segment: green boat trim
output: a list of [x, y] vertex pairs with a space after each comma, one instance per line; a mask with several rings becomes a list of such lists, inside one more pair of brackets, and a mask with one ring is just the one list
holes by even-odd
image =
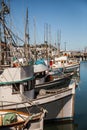
[[32, 80], [36, 77], [32, 76], [34, 77], [29, 77], [25, 79], [16, 81], [4, 82], [0, 82], [0, 85], [8, 85], [18, 83], [22, 83], [29, 80]]

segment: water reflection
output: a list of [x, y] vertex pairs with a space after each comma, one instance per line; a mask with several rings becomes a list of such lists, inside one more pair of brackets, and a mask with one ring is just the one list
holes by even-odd
[[9, 126], [9, 128], [5, 127], [1, 128], [0, 129], [1, 130], [18, 130], [14, 127], [10, 128]]
[[47, 124], [44, 126], [44, 130], [76, 130], [78, 126], [77, 124], [71, 123], [60, 124], [58, 123], [50, 123], [52, 124]]
[[78, 87], [80, 82], [80, 72], [76, 73], [75, 73], [73, 77], [73, 80], [77, 81], [76, 82], [76, 87]]
[[83, 62], [81, 63], [80, 72], [80, 79], [79, 88], [76, 89], [76, 93], [75, 104], [75, 118], [74, 120], [77, 124], [78, 122], [78, 128], [75, 130], [83, 130], [81, 129], [86, 130], [87, 130], [87, 100], [86, 102], [87, 98], [87, 62]]

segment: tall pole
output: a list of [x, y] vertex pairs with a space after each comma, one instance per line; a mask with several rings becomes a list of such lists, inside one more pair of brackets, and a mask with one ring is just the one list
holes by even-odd
[[46, 42], [45, 40], [46, 46], [46, 52], [47, 62], [48, 60], [48, 24], [46, 22]]
[[[4, 0], [2, 0], [2, 2], [0, 4], [1, 4], [0, 17], [1, 23], [3, 26], [3, 31], [4, 35], [3, 36], [4, 36], [2, 39], [2, 35], [1, 33], [0, 36], [1, 41], [5, 42], [4, 43], [4, 47], [5, 46], [3, 49], [3, 52], [1, 54], [2, 60], [2, 64], [6, 64], [5, 63], [7, 64], [7, 59], [8, 55], [7, 48], [7, 35], [8, 35], [6, 30], [5, 23], [5, 16], [9, 14], [10, 14], [10, 10], [8, 6], [5, 4]], [[2, 26], [1, 28], [1, 32], [2, 34]], [[1, 50], [2, 52], [2, 47], [0, 48]]]
[[64, 42], [65, 46], [65, 52], [66, 50], [66, 42]]
[[2, 59], [1, 54], [1, 23], [0, 26], [0, 66], [1, 64], [1, 57]]
[[37, 60], [37, 52], [36, 39], [36, 20], [34, 16], [34, 39], [35, 51], [35, 60]]
[[58, 48], [57, 50], [58, 52], [57, 51], [59, 57], [60, 53], [60, 49], [61, 37], [61, 30], [58, 30], [57, 35]]
[[29, 33], [28, 20], [28, 7], [26, 13], [26, 18], [25, 31], [25, 56], [27, 60], [27, 63], [30, 58], [30, 56], [29, 52], [30, 54], [29, 49]]
[[[49, 25], [49, 52], [52, 52], [51, 49], [51, 25]], [[49, 55], [51, 54], [51, 58], [52, 57], [52, 53], [48, 53], [50, 54]]]

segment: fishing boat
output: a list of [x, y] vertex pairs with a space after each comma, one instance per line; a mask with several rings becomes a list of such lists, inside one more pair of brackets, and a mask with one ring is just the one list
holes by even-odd
[[67, 73], [65, 74], [61, 72], [57, 69], [56, 71], [48, 68], [48, 67], [45, 63], [43, 59], [40, 59], [36, 61], [34, 65], [34, 69], [35, 81], [35, 92], [38, 93], [40, 89], [51, 89], [60, 88], [61, 86], [63, 87], [68, 86], [74, 74], [73, 72], [71, 73]]
[[38, 114], [21, 112], [16, 110], [0, 110], [0, 130], [5, 130], [3, 129], [12, 130], [10, 129], [15, 130], [13, 129], [20, 130], [18, 129], [23, 130], [43, 130], [44, 119], [43, 121], [43, 119], [45, 115], [45, 110], [42, 111], [37, 113]]
[[55, 57], [55, 61], [54, 59], [55, 63], [52, 64], [52, 68], [55, 68], [53, 69], [58, 68], [62, 68], [60, 69], [64, 72], [74, 72], [72, 71], [76, 72], [79, 72], [80, 66], [80, 62], [78, 61], [69, 59], [68, 56], [62, 56], [58, 57]]
[[[20, 93], [18, 94], [14, 94], [14, 97], [12, 93], [11, 94], [12, 88], [9, 86], [7, 90], [8, 95], [4, 95], [4, 94], [6, 92], [3, 91], [4, 87], [0, 90], [0, 92], [3, 92], [3, 93], [1, 93], [0, 104], [0, 109], [16, 109], [16, 108], [22, 111], [26, 112], [26, 108], [25, 110], [26, 106], [31, 112], [32, 113], [38, 112], [38, 108], [42, 107], [43, 108], [47, 110], [49, 112], [46, 114], [45, 121], [50, 120], [48, 121], [53, 120], [62, 120], [60, 121], [65, 120], [73, 120], [74, 114], [74, 103], [75, 91], [76, 83], [74, 82], [72, 83], [68, 86], [64, 88], [56, 89], [46, 90], [44, 89], [40, 90], [39, 94], [34, 98], [36, 99], [31, 99], [27, 96], [24, 94], [21, 95]], [[4, 96], [4, 100], [3, 101], [3, 96]], [[7, 100], [7, 101], [5, 100], [6, 98]]]

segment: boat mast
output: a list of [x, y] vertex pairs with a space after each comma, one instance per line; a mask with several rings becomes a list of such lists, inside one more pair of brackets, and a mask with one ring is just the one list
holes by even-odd
[[[1, 64], [1, 22], [0, 24], [0, 66]], [[0, 3], [0, 5], [1, 5], [1, 4]], [[1, 8], [1, 7], [0, 6], [0, 8]], [[0, 17], [1, 17], [1, 16], [0, 15]]]
[[26, 13], [26, 18], [25, 31], [25, 42], [24, 49], [25, 55], [27, 62], [29, 61], [30, 57], [29, 42], [29, 38], [30, 40], [29, 33], [28, 21], [29, 23], [28, 18], [28, 7]]
[[37, 62], [37, 51], [36, 38], [36, 20], [34, 16], [34, 38], [35, 50], [35, 59]]
[[51, 25], [49, 25], [49, 46], [48, 44], [49, 50], [48, 59], [49, 61], [49, 58], [52, 58], [52, 54], [51, 47]]
[[58, 52], [58, 56], [60, 56], [60, 48], [61, 36], [61, 30], [58, 30], [57, 35], [58, 47], [57, 52], [58, 50], [57, 54]]
[[[1, 64], [5, 64], [7, 59], [7, 55], [8, 55], [7, 50], [9, 50], [7, 49], [7, 36], [8, 34], [7, 34], [7, 28], [6, 29], [5, 22], [6, 22], [5, 17], [6, 15], [10, 14], [10, 10], [9, 7], [4, 3], [4, 0], [1, 1], [0, 5], [1, 5], [1, 10], [0, 10], [0, 50], [2, 53], [1, 53], [1, 60], [0, 61], [1, 61]], [[2, 32], [3, 32], [3, 35], [2, 35]], [[2, 46], [4, 46], [3, 48]], [[2, 23], [2, 26], [1, 26]], [[4, 44], [2, 45], [2, 44]], [[3, 27], [2, 26], [3, 26]]]
[[48, 61], [48, 26], [47, 22], [44, 26], [44, 41], [46, 48], [46, 53], [47, 63]]

